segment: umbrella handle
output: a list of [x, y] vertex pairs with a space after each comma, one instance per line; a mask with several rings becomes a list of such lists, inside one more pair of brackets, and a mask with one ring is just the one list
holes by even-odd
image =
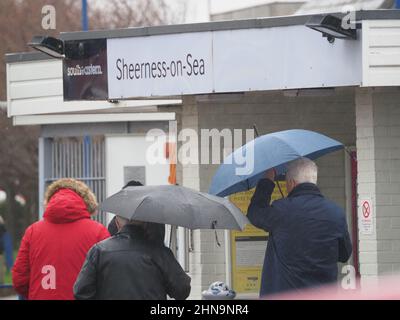
[[194, 250], [194, 245], [193, 234], [193, 230], [189, 229], [189, 252], [193, 252]]
[[349, 155], [349, 157], [356, 161], [357, 161], [357, 159], [348, 148], [344, 147], [345, 152]]
[[217, 221], [214, 220], [212, 223], [212, 229], [214, 229], [216, 242], [218, 247], [221, 247], [221, 245], [219, 241], [217, 232], [216, 227]]
[[282, 198], [284, 198], [285, 197], [281, 188], [279, 181], [277, 179], [276, 183], [277, 185]]
[[169, 245], [169, 249], [171, 249], [172, 245], [172, 241], [173, 231], [173, 227], [171, 224], [170, 231]]
[[253, 124], [253, 127], [256, 137], [259, 137], [259, 134], [256, 124]]

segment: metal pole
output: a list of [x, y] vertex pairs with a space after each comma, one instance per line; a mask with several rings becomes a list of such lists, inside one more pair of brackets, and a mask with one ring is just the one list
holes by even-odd
[[50, 163], [45, 163], [45, 149], [44, 151], [45, 145], [44, 138], [40, 136], [38, 143], [38, 158], [39, 174], [38, 178], [39, 186], [39, 221], [42, 217], [44, 212], [44, 207], [43, 202], [45, 190], [45, 165], [50, 165]]
[[[84, 162], [83, 171], [83, 177], [84, 179], [90, 176], [90, 146], [91, 142], [90, 140], [90, 136], [84, 136], [83, 147], [83, 164]], [[87, 181], [84, 182], [87, 183]]]
[[87, 0], [82, 0], [82, 30], [84, 31], [88, 31], [88, 23], [87, 6]]

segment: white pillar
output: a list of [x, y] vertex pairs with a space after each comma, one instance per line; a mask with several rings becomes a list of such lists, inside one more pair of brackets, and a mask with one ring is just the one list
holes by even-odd
[[358, 195], [359, 199], [367, 197], [372, 200], [373, 223], [374, 231], [372, 235], [366, 235], [359, 229], [360, 272], [363, 280], [386, 274], [398, 273], [400, 269], [400, 90], [396, 87], [391, 88], [367, 88], [357, 89], [356, 98], [357, 149], [358, 159]]
[[[376, 200], [376, 179], [375, 156], [374, 125], [372, 95], [371, 89], [357, 89], [356, 96], [356, 136], [358, 168], [358, 199], [363, 199], [370, 198], [374, 204]], [[376, 228], [375, 224], [373, 227], [374, 230], [372, 235], [364, 235], [359, 228], [359, 253], [360, 273], [362, 282], [366, 279], [375, 278], [378, 274], [377, 247]], [[374, 224], [376, 221], [374, 218]]]

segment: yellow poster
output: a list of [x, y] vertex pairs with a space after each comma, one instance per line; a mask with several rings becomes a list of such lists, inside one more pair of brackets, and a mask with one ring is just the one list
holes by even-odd
[[[251, 225], [247, 225], [243, 231], [239, 231], [235, 230], [231, 231], [232, 282], [233, 288], [237, 293], [258, 293], [260, 288], [262, 268], [264, 260], [265, 251], [268, 239], [268, 233]], [[234, 194], [229, 197], [230, 201], [236, 205], [246, 215], [251, 198], [254, 193], [254, 189]], [[283, 198], [277, 186], [276, 186], [271, 198], [271, 202], [278, 199]], [[287, 196], [286, 186], [285, 182], [280, 181], [279, 184], [284, 195]]]

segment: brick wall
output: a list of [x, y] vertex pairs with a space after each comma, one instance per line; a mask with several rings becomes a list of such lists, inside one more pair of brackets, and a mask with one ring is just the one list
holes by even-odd
[[[356, 133], [357, 137], [356, 141], [357, 149], [358, 171], [358, 198], [371, 198], [376, 204], [375, 193], [376, 184], [375, 163], [375, 145], [374, 134], [373, 111], [372, 96], [369, 89], [356, 89]], [[369, 235], [364, 235], [360, 232], [359, 237], [359, 251], [360, 273], [363, 279], [373, 277], [378, 274], [377, 266], [377, 240], [375, 234]]]
[[372, 240], [368, 238], [361, 238], [360, 247], [363, 266], [364, 277], [400, 272], [400, 87], [388, 88], [360, 89], [358, 94], [359, 100], [359, 106], [357, 106], [357, 116], [362, 120], [357, 125], [357, 146], [360, 142], [363, 152], [364, 161], [360, 164], [361, 168], [359, 189], [361, 194], [372, 194], [375, 203], [376, 217], [375, 224], [376, 230], [375, 235], [371, 236]]
[[358, 188], [360, 197], [368, 196], [372, 198], [375, 204], [375, 216], [374, 225], [376, 229], [374, 235], [360, 235], [360, 253], [361, 273], [364, 279], [372, 278], [378, 275], [395, 273], [400, 271], [400, 136], [400, 88], [373, 88], [358, 89], [356, 97], [357, 131], [357, 145], [359, 161], [359, 183]]

